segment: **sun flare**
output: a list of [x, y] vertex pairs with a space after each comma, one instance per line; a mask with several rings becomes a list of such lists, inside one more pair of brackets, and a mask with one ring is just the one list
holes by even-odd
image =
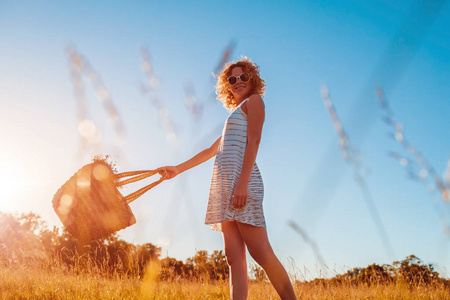
[[0, 211], [7, 211], [12, 209], [16, 207], [15, 202], [18, 198], [19, 194], [26, 188], [27, 184], [23, 178], [21, 178], [20, 170], [15, 167], [12, 162], [4, 159], [0, 158]]

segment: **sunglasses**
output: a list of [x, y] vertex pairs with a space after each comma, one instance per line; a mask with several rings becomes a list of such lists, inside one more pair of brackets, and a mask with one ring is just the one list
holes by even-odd
[[244, 73], [243, 73], [238, 76], [233, 75], [227, 78], [228, 83], [231, 85], [235, 85], [237, 83], [238, 79], [239, 78], [241, 82], [247, 82], [249, 79], [248, 75], [247, 75]]

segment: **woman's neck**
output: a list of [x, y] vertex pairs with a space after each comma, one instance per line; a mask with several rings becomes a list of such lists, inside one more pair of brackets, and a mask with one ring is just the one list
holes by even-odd
[[241, 97], [239, 98], [235, 98], [234, 100], [236, 104], [237, 105], [241, 104], [247, 97]]

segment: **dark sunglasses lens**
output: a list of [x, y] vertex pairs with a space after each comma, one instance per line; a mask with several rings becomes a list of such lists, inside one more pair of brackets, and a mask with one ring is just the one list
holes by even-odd
[[237, 80], [237, 77], [236, 76], [232, 76], [228, 78], [228, 80], [229, 84], [233, 85], [236, 84]]
[[247, 75], [243, 73], [243, 74], [240, 75], [240, 80], [243, 82], [247, 82], [249, 79], [248, 75]]

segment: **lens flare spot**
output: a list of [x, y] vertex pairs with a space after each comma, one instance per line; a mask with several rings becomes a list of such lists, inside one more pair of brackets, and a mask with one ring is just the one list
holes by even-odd
[[404, 138], [402, 133], [401, 132], [397, 132], [395, 135], [395, 139], [400, 142], [403, 141]]
[[110, 172], [108, 167], [104, 165], [100, 164], [94, 167], [93, 174], [94, 178], [99, 181], [102, 181], [106, 180], [109, 176]]
[[419, 173], [420, 178], [425, 179], [428, 175], [428, 171], [426, 169], [422, 169]]
[[68, 194], [65, 194], [61, 197], [59, 207], [57, 208], [57, 212], [62, 221], [64, 222], [69, 214], [73, 203], [73, 198], [72, 196]]
[[72, 206], [73, 201], [73, 197], [71, 195], [65, 194], [61, 197], [60, 203], [60, 207], [69, 208]]
[[95, 134], [96, 130], [96, 126], [95, 125], [91, 120], [87, 119], [84, 119], [79, 122], [78, 130], [80, 135], [87, 138], [91, 137]]
[[77, 186], [80, 188], [89, 188], [91, 184], [90, 179], [90, 175], [86, 173], [79, 173], [77, 177]]

